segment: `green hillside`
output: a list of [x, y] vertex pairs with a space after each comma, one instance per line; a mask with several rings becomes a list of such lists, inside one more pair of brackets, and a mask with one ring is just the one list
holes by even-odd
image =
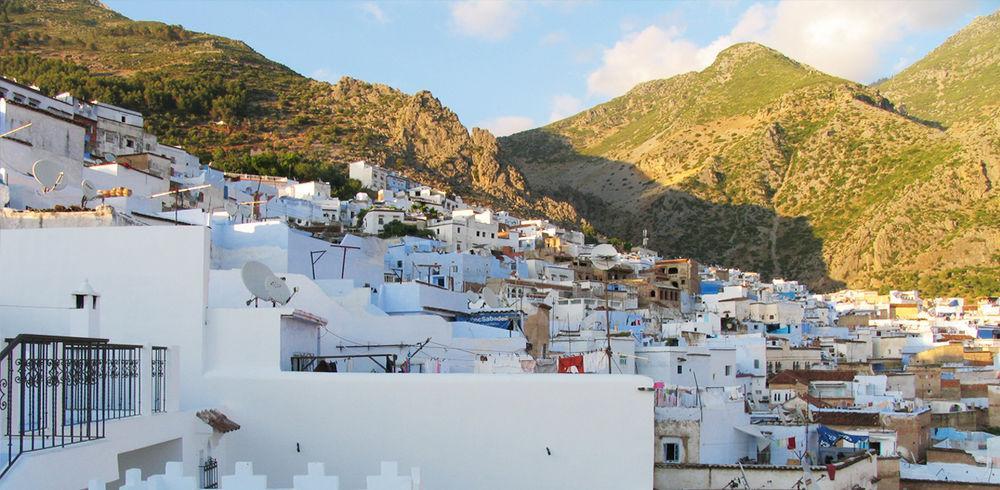
[[996, 116], [1000, 101], [1000, 11], [987, 16], [977, 18], [971, 24], [920, 60], [877, 87], [909, 112], [917, 116], [949, 125], [962, 121], [985, 121]]
[[[976, 294], [1000, 291], [997, 265], [1000, 259], [1000, 207], [991, 183], [995, 181], [997, 148], [973, 143], [957, 130], [941, 130], [942, 124], [901, 110], [876, 89], [826, 75], [758, 44], [740, 44], [723, 51], [712, 65], [703, 71], [640, 84], [623, 96], [551, 125], [500, 139], [502, 149], [527, 177], [531, 189], [573, 202], [579, 212], [601, 230], [635, 240], [648, 228], [652, 245], [663, 252], [803, 280], [818, 288], [923, 286], [926, 292]], [[980, 35], [996, 36], [995, 30]]]
[[[157, 22], [133, 21], [93, 1], [80, 0], [5, 1], [0, 32], [0, 74], [35, 84], [50, 94], [68, 91], [88, 99], [98, 99], [143, 111], [147, 116], [147, 129], [157, 134], [163, 142], [180, 145], [223, 168], [256, 168], [249, 154], [267, 152], [304, 163], [292, 167], [307, 169], [303, 177], [343, 178], [343, 164], [358, 159], [373, 159], [431, 184], [460, 192], [470, 200], [505, 206], [533, 216], [548, 212], [556, 219], [574, 223], [577, 219], [571, 207], [543, 197], [532, 198], [524, 189], [521, 175], [499, 162], [495, 137], [483, 130], [468, 131], [453, 112], [427, 91], [407, 94], [387, 86], [346, 78], [334, 84], [311, 80], [259, 54], [244, 43]], [[332, 165], [334, 172], [317, 170]]]

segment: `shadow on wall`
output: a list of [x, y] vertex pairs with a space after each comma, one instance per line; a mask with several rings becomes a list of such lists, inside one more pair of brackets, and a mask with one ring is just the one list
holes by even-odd
[[[535, 130], [530, 137], [531, 155], [545, 155], [544, 159], [527, 164], [517, 148], [507, 147], [504, 156], [524, 173], [533, 190], [572, 204], [578, 213], [607, 235], [620, 237], [637, 244], [641, 242], [644, 229], [648, 230], [651, 248], [668, 257], [692, 257], [701, 262], [759, 272], [765, 278], [779, 277], [803, 281], [815, 291], [830, 291], [844, 287], [844, 283], [830, 277], [828, 266], [823, 257], [823, 241], [814, 231], [808, 219], [801, 216], [780, 216], [770, 207], [753, 204], [736, 204], [710, 201], [681, 189], [662, 185], [630, 163], [582, 154], [575, 151], [564, 136]], [[591, 172], [601, 176], [603, 194], [622, 197], [612, 202], [574, 186], [558, 183], [539, 174], [554, 170], [562, 172]], [[700, 185], [726, 176], [709, 174], [697, 177]], [[526, 144], [522, 133], [519, 144]]]

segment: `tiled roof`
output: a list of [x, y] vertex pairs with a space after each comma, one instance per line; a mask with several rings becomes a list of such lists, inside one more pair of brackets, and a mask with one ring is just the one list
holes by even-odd
[[772, 376], [768, 381], [768, 384], [790, 384], [801, 383], [807, 385], [813, 381], [853, 381], [856, 374], [856, 371], [838, 370], [833, 371], [827, 370], [784, 370]]
[[842, 411], [813, 411], [812, 415], [814, 422], [825, 425], [842, 426], [873, 427], [880, 427], [880, 414], [875, 412], [848, 410]]

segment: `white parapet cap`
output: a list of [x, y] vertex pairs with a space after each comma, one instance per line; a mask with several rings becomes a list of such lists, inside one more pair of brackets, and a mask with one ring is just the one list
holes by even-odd
[[308, 322], [313, 323], [319, 326], [326, 326], [329, 322], [324, 318], [319, 316], [299, 309], [294, 309], [290, 315], [282, 315]]

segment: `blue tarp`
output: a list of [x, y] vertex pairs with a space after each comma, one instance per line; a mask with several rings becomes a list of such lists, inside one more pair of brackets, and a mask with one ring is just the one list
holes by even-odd
[[700, 289], [699, 293], [702, 295], [711, 294], [717, 294], [723, 290], [723, 284], [718, 281], [702, 281], [700, 284]]
[[860, 444], [867, 445], [869, 437], [849, 434], [834, 430], [824, 426], [819, 426], [817, 430], [820, 446], [827, 447], [835, 447], [838, 440], [844, 440], [856, 446]]

